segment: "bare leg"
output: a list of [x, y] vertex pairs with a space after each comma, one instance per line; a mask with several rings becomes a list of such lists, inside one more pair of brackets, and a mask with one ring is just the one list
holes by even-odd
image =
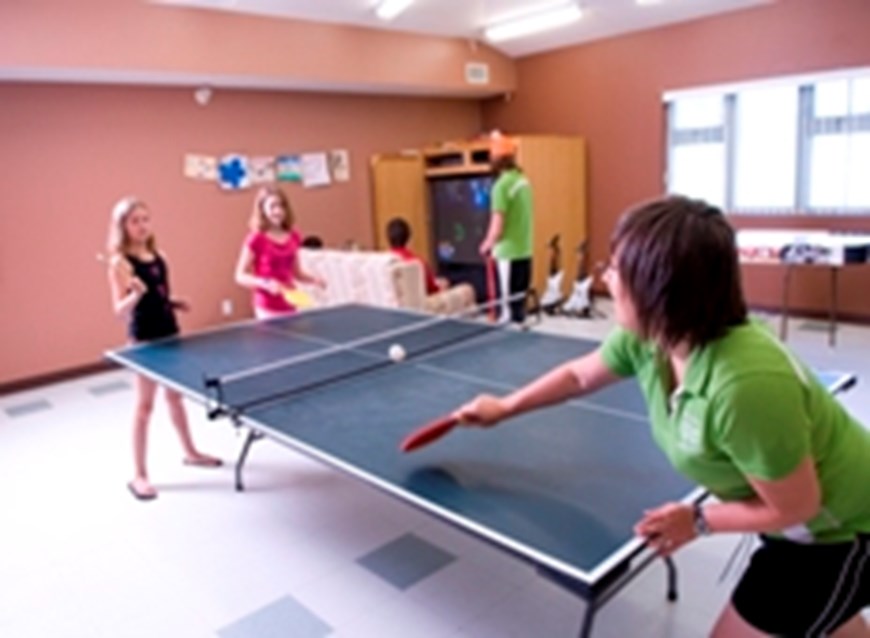
[[841, 626], [831, 634], [831, 638], [870, 638], [870, 629], [867, 622], [860, 612]]
[[[742, 619], [730, 603], [722, 612], [712, 633], [710, 638], [760, 638], [768, 635], [751, 626]], [[862, 615], [859, 613], [838, 628], [835, 632], [831, 634], [831, 638], [870, 638], [870, 628]]]
[[216, 466], [221, 465], [220, 459], [203, 454], [198, 451], [193, 443], [186, 414], [181, 395], [177, 391], [166, 388], [166, 397], [170, 414], [171, 420], [178, 434], [185, 453], [185, 462], [192, 465], [211, 466]]
[[761, 632], [752, 626], [743, 619], [730, 602], [721, 613], [711, 634], [711, 638], [764, 638], [769, 635]]
[[134, 480], [129, 484], [132, 491], [141, 498], [152, 498], [156, 496], [156, 491], [151, 484], [148, 478], [146, 461], [147, 453], [147, 439], [149, 419], [153, 410], [154, 398], [156, 390], [156, 384], [140, 374], [137, 378], [137, 404], [134, 417], [133, 438], [134, 463], [135, 471]]

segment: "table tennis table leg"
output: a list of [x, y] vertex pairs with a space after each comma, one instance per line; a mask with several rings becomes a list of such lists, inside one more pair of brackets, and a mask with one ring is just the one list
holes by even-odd
[[244, 486], [242, 478], [242, 473], [243, 467], [251, 446], [256, 441], [263, 437], [262, 433], [253, 429], [248, 429], [248, 433], [235, 467], [235, 487], [236, 491], [244, 491]]
[[579, 638], [590, 638], [595, 614], [597, 611], [597, 606], [594, 601], [590, 600], [587, 605], [583, 620], [581, 625], [581, 629], [579, 634]]
[[677, 571], [674, 563], [672, 557], [668, 556], [663, 559], [665, 563], [667, 572], [667, 590], [666, 597], [669, 602], [674, 602], [678, 599], [677, 586]]
[[783, 275], [782, 286], [782, 302], [781, 306], [780, 333], [780, 340], [784, 342], [787, 340], [788, 328], [789, 302], [789, 289], [792, 271], [792, 264], [786, 263]]
[[[649, 556], [627, 572], [609, 587], [595, 595], [586, 598], [586, 607], [580, 629], [579, 638], [590, 638], [595, 615], [599, 608], [614, 596], [648, 565], [658, 557], [654, 553]], [[677, 577], [677, 569], [672, 557], [668, 556], [662, 558], [666, 568], [667, 583], [666, 598], [668, 602], [674, 602], [678, 600]]]
[[838, 270], [836, 266], [832, 266], [830, 270], [831, 272], [829, 310], [829, 346], [834, 348], [836, 341], [838, 297], [838, 292], [837, 290], [838, 282], [837, 278]]

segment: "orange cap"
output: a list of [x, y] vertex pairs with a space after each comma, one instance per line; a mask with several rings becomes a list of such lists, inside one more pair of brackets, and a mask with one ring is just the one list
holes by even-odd
[[503, 156], [512, 155], [516, 152], [517, 146], [514, 139], [504, 135], [497, 131], [493, 131], [490, 136], [490, 156], [494, 158]]

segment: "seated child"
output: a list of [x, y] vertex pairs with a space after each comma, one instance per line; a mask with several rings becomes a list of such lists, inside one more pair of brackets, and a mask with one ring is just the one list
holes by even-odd
[[448, 282], [443, 279], [436, 279], [429, 265], [420, 257], [411, 251], [407, 246], [411, 236], [411, 230], [409, 225], [403, 218], [393, 218], [387, 224], [387, 236], [392, 252], [406, 261], [418, 261], [423, 267], [427, 296], [440, 292], [448, 287]]

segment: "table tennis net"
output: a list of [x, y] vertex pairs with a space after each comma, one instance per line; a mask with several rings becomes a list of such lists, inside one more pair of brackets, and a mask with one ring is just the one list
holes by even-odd
[[[295, 395], [311, 391], [389, 366], [400, 365], [447, 348], [460, 347], [464, 342], [490, 334], [499, 329], [483, 322], [442, 319], [436, 321], [424, 321], [401, 330], [372, 335], [361, 340], [345, 343], [324, 343], [322, 347], [302, 355], [266, 364], [253, 369], [232, 374], [224, 379], [215, 379], [210, 382], [212, 399], [224, 410], [241, 412]], [[391, 360], [388, 353], [393, 344], [399, 344], [405, 352], [405, 361], [397, 363]]]

